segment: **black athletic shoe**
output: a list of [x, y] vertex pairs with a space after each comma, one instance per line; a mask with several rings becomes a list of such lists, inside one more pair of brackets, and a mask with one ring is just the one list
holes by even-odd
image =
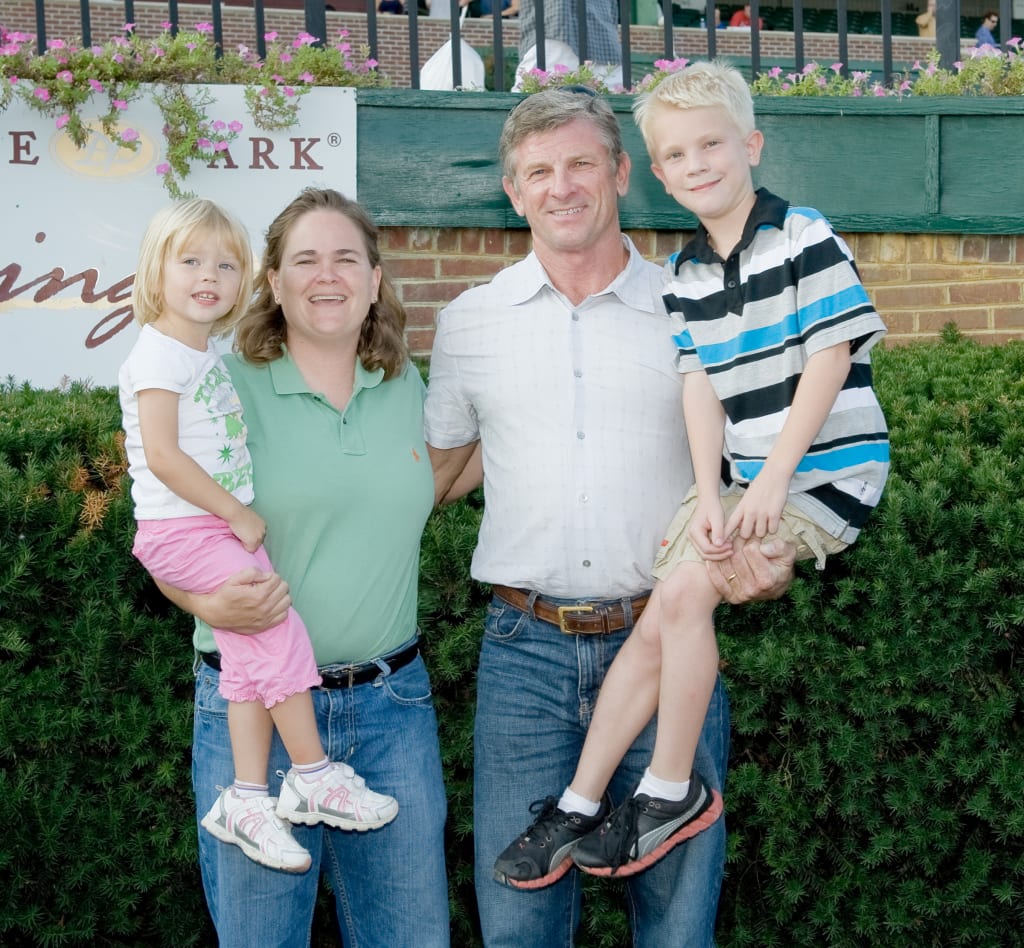
[[607, 820], [572, 849], [572, 859], [581, 870], [594, 875], [623, 877], [637, 873], [652, 866], [678, 844], [694, 836], [714, 823], [722, 813], [723, 802], [720, 794], [708, 786], [700, 775], [694, 770], [686, 798], [681, 801], [669, 801], [641, 794], [630, 798], [612, 812]]
[[572, 865], [571, 853], [578, 842], [604, 822], [609, 812], [609, 804], [603, 799], [599, 813], [590, 818], [579, 813], [561, 811], [557, 805], [557, 798], [552, 796], [532, 804], [529, 811], [538, 815], [531, 826], [506, 848], [496, 861], [494, 869], [495, 880], [506, 885], [522, 889], [534, 889], [551, 885], [563, 876]]

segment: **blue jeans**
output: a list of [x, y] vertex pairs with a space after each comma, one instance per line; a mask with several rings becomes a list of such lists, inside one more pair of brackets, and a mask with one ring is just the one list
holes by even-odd
[[[489, 607], [479, 665], [474, 767], [475, 884], [486, 948], [558, 948], [572, 946], [581, 911], [581, 876], [574, 869], [553, 886], [528, 892], [509, 888], [492, 879], [496, 856], [530, 824], [530, 802], [561, 793], [572, 778], [604, 675], [631, 629], [609, 635], [565, 635], [556, 627], [494, 598]], [[625, 881], [625, 892], [635, 948], [706, 948], [714, 944], [714, 928], [724, 867], [726, 836], [724, 817], [703, 832], [679, 846], [654, 867]], [[712, 786], [722, 791], [728, 758], [729, 720], [727, 699], [719, 680], [711, 700], [694, 766]], [[653, 753], [655, 726], [653, 721], [641, 734], [618, 769], [608, 790], [616, 804], [632, 793]]]
[[[295, 825], [294, 838], [311, 852], [313, 867], [305, 874], [291, 874], [260, 866], [244, 856], [238, 847], [224, 844], [199, 827], [200, 861], [206, 898], [222, 948], [303, 948], [308, 945], [320, 873], [328, 875], [335, 899], [342, 939], [346, 948], [390, 948], [411, 945], [445, 948], [449, 945], [448, 897], [444, 853], [446, 806], [435, 717], [427, 672], [421, 657], [391, 674], [352, 688], [312, 691], [321, 738], [330, 759], [351, 764], [372, 789], [395, 796], [401, 808], [394, 822], [379, 830], [364, 833]], [[193, 785], [199, 818], [209, 810], [222, 787], [232, 784], [233, 767], [226, 715], [227, 703], [218, 693], [218, 672], [201, 663], [197, 666], [193, 755]], [[288, 756], [275, 732], [270, 761], [270, 792], [276, 796], [280, 781], [276, 771], [289, 768]]]

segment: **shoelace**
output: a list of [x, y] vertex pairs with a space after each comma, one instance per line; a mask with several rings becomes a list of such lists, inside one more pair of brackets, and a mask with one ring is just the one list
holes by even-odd
[[619, 833], [618, 843], [614, 852], [610, 854], [610, 867], [614, 870], [629, 861], [634, 845], [638, 843], [639, 836], [638, 827], [638, 820], [642, 805], [635, 796], [630, 798], [611, 815], [605, 827], [605, 836], [609, 835], [617, 829]]
[[546, 839], [550, 839], [553, 827], [564, 820], [566, 815], [557, 809], [558, 799], [552, 795], [544, 799], [535, 801], [529, 807], [530, 814], [537, 814], [536, 818], [528, 829], [523, 835], [524, 842], [542, 835]]

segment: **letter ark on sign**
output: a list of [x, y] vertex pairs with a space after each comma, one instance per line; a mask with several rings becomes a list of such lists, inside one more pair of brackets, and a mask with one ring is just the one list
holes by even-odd
[[[121, 128], [139, 132], [136, 150], [118, 148], [97, 131], [80, 150], [51, 118], [32, 111], [15, 98], [0, 115], [0, 283], [0, 375], [43, 388], [58, 386], [63, 378], [89, 380], [98, 385], [116, 385], [117, 370], [138, 334], [129, 305], [139, 245], [146, 223], [170, 198], [156, 169], [165, 161], [162, 116], [143, 86], [143, 95], [121, 114]], [[210, 121], [241, 122], [243, 127], [222, 157], [212, 163], [195, 162], [181, 189], [219, 201], [245, 223], [258, 258], [268, 223], [305, 186], [330, 186], [356, 199], [356, 92], [349, 88], [314, 88], [302, 97], [296, 126], [272, 133], [256, 128], [247, 111], [241, 86], [213, 86], [214, 102], [206, 109]]]

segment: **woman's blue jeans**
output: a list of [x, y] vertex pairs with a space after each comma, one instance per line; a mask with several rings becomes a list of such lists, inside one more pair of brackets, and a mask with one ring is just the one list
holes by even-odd
[[[495, 598], [489, 607], [479, 667], [475, 738], [474, 820], [476, 857], [476, 890], [486, 948], [567, 948], [572, 945], [581, 910], [581, 875], [573, 869], [552, 887], [530, 891], [511, 889], [493, 880], [494, 859], [530, 824], [530, 803], [562, 792], [572, 778], [604, 675], [631, 629], [608, 635], [570, 635]], [[726, 835], [724, 816], [708, 829], [679, 846], [654, 867], [629, 879], [624, 885], [635, 948], [706, 948], [714, 944], [714, 928], [724, 867]], [[729, 723], [728, 702], [719, 680], [711, 700], [694, 766], [712, 786], [722, 792], [728, 757]], [[652, 755], [656, 725], [652, 722], [635, 742], [608, 789], [616, 804], [632, 793]]]
[[[393, 822], [379, 830], [362, 833], [295, 825], [294, 838], [311, 852], [313, 868], [298, 875], [261, 867], [243, 855], [238, 847], [224, 844], [199, 827], [200, 861], [206, 898], [222, 948], [305, 948], [308, 944], [320, 873], [327, 874], [334, 894], [343, 943], [348, 948], [395, 948], [401, 946], [444, 948], [449, 944], [448, 896], [444, 855], [444, 828], [446, 808], [435, 717], [427, 673], [421, 657], [391, 674], [352, 688], [312, 691], [322, 741], [330, 759], [351, 764], [372, 789], [395, 796], [401, 809]], [[233, 770], [225, 701], [217, 692], [218, 672], [201, 663], [197, 666], [193, 755], [193, 782], [199, 818], [211, 808], [220, 788], [232, 784]], [[289, 761], [275, 732], [269, 772], [271, 794], [276, 795], [280, 782], [276, 772], [288, 770]]]

